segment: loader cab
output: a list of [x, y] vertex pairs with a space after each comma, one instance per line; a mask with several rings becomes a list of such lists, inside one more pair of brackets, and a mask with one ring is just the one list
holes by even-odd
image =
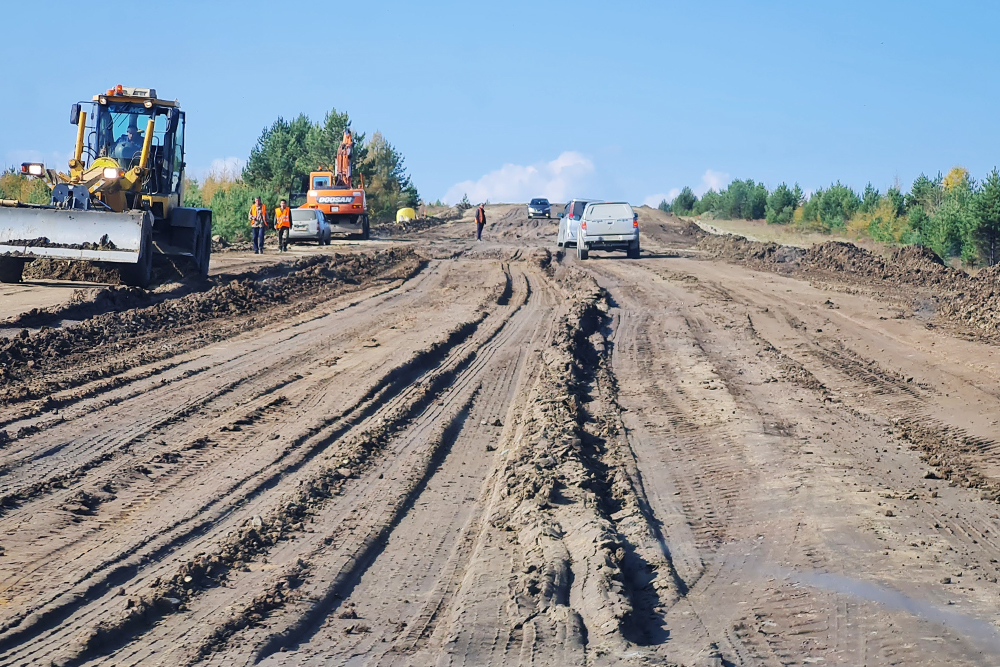
[[150, 117], [154, 122], [149, 161], [149, 175], [142, 187], [142, 196], [162, 197], [175, 195], [179, 203], [183, 179], [185, 114], [171, 103], [164, 104], [157, 100], [116, 99], [102, 96], [94, 104], [94, 123], [89, 135], [87, 154], [89, 163], [100, 157], [114, 158], [122, 170], [127, 171], [139, 164], [143, 140]]

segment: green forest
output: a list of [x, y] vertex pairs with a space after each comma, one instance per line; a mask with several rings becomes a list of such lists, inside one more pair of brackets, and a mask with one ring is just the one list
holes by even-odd
[[888, 244], [927, 246], [943, 258], [959, 258], [966, 267], [1000, 264], [1000, 174], [995, 168], [979, 183], [963, 167], [955, 167], [945, 175], [938, 173], [934, 179], [922, 174], [915, 179], [908, 192], [892, 186], [883, 193], [869, 183], [861, 193], [838, 182], [805, 196], [798, 184], [790, 187], [784, 182], [771, 191], [762, 183], [737, 179], [719, 191], [709, 190], [699, 198], [687, 186], [670, 202], [662, 201], [659, 209], [683, 216], [701, 216], [725, 219], [765, 220], [770, 224], [793, 225], [803, 230], [842, 234]]
[[[337, 151], [343, 137], [344, 128], [350, 123], [349, 115], [333, 110], [327, 113], [322, 123], [314, 123], [304, 114], [289, 122], [280, 117], [264, 130], [251, 150], [242, 173], [211, 173], [202, 181], [186, 178], [183, 206], [210, 207], [213, 212], [213, 233], [232, 240], [249, 236], [247, 215], [254, 198], [259, 195], [272, 212], [282, 197], [293, 204], [293, 195], [305, 191], [309, 172], [334, 165]], [[370, 219], [374, 223], [394, 220], [397, 209], [408, 206], [415, 207], [419, 202], [419, 194], [406, 171], [403, 155], [377, 131], [369, 139], [361, 132], [354, 134], [354, 151], [357, 171], [364, 177]], [[50, 199], [50, 190], [42, 180], [23, 176], [11, 167], [0, 175], [0, 199], [13, 199], [45, 205]]]
[[12, 167], [0, 174], [0, 199], [17, 200], [37, 204], [49, 204], [51, 197], [51, 192], [48, 186], [40, 179], [23, 176], [19, 171]]
[[[201, 182], [191, 179], [186, 182], [184, 206], [209, 206], [213, 211], [213, 233], [231, 239], [248, 236], [247, 213], [255, 196], [259, 196], [272, 212], [282, 197], [292, 203], [294, 195], [305, 191], [309, 172], [321, 167], [332, 167], [346, 126], [350, 123], [349, 115], [334, 110], [327, 113], [323, 122], [313, 122], [303, 113], [290, 122], [280, 118], [264, 129], [252, 149], [241, 173], [211, 173]], [[373, 223], [393, 220], [398, 207], [418, 205], [419, 194], [405, 170], [403, 157], [378, 131], [369, 139], [362, 133], [354, 133], [354, 151], [357, 171], [364, 176], [370, 218]]]

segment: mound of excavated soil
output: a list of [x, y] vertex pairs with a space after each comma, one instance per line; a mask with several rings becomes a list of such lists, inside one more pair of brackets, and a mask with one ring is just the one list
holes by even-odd
[[[75, 325], [56, 329], [43, 328], [33, 335], [25, 329], [14, 339], [0, 338], [0, 404], [41, 395], [52, 382], [62, 389], [65, 382], [49, 378], [36, 385], [26, 381], [53, 368], [71, 367], [74, 355], [102, 354], [112, 350], [118, 354], [135, 349], [143, 361], [170, 356], [184, 345], [173, 345], [170, 352], [154, 342], [164, 338], [179, 341], [184, 331], [201, 322], [234, 320], [221, 337], [253, 326], [253, 321], [245, 321], [247, 315], [263, 315], [276, 306], [300, 303], [307, 308], [328, 298], [335, 288], [360, 284], [401, 266], [415, 270], [422, 263], [411, 250], [389, 249], [370, 253], [315, 255], [282, 267], [284, 271], [275, 277], [258, 279], [252, 277], [229, 281], [206, 290], [144, 307], [99, 314]], [[113, 374], [131, 365], [127, 359], [104, 374]], [[141, 298], [129, 291], [120, 298]], [[280, 269], [270, 266], [259, 274]], [[115, 292], [107, 295], [109, 299], [121, 297]], [[198, 334], [203, 337], [214, 335], [208, 331]]]
[[698, 245], [718, 258], [769, 270], [777, 269], [833, 272], [845, 279], [856, 279], [887, 281], [893, 284], [960, 287], [969, 278], [964, 272], [950, 268], [930, 249], [919, 246], [911, 246], [894, 250], [888, 258], [884, 258], [854, 244], [840, 241], [830, 241], [803, 249], [766, 242], [751, 241], [741, 237], [727, 235], [723, 236], [705, 236]]
[[35, 327], [52, 325], [63, 319], [78, 320], [98, 314], [115, 310], [121, 310], [149, 305], [153, 299], [152, 293], [140, 288], [123, 286], [110, 286], [79, 289], [74, 292], [68, 303], [56, 307], [45, 309], [33, 308], [17, 317], [4, 322], [5, 327]]
[[805, 250], [771, 243], [756, 242], [732, 235], [710, 236], [702, 237], [699, 246], [717, 258], [764, 270], [785, 273], [820, 274], [824, 277], [846, 282], [869, 284], [875, 283], [897, 288], [911, 286], [931, 289], [938, 293], [942, 306], [939, 312], [944, 316], [992, 336], [1000, 335], [1000, 294], [997, 289], [1000, 278], [1000, 267], [991, 267], [983, 270], [975, 277], [949, 267], [930, 249], [919, 246], [898, 248], [885, 258], [850, 243], [830, 241]]
[[978, 282], [986, 284], [989, 283], [1000, 283], [1000, 264], [999, 264], [982, 269], [979, 273], [978, 272], [975, 278]]
[[58, 280], [69, 280], [112, 284], [116, 285], [121, 283], [119, 272], [115, 269], [96, 263], [77, 261], [42, 259], [31, 261], [25, 266], [23, 275], [25, 279]]
[[417, 219], [397, 223], [393, 222], [376, 225], [371, 228], [372, 235], [382, 238], [387, 238], [421, 231], [444, 224], [447, 220], [437, 217], [429, 216], [425, 218]]

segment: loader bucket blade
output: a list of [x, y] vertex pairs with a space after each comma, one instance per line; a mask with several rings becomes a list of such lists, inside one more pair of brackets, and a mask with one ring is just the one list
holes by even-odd
[[139, 261], [143, 222], [146, 211], [118, 213], [95, 211], [68, 210], [46, 207], [0, 207], [0, 256], [9, 255], [24, 257], [111, 262], [134, 264]]

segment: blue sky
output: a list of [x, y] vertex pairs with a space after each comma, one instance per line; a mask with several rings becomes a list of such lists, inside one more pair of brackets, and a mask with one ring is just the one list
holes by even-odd
[[[998, 57], [995, 34], [1000, 8], [994, 3], [886, 2], [521, 2], [485, 3], [455, 2], [330, 4], [297, 2], [109, 2], [86, 6], [60, 0], [46, 3], [11, 2], [4, 8], [3, 75], [0, 97], [0, 160], [8, 165], [35, 158], [63, 165], [71, 150], [74, 128], [67, 122], [69, 105], [116, 84], [156, 87], [162, 96], [179, 99], [188, 116], [188, 172], [202, 175], [217, 161], [245, 159], [262, 128], [280, 115], [289, 118], [303, 111], [316, 121], [331, 107], [349, 112], [357, 130], [382, 132], [401, 152], [423, 198], [522, 200], [532, 196], [621, 198], [640, 204], [688, 184], [698, 191], [734, 177], [762, 180], [772, 187], [785, 180], [811, 190], [837, 180], [861, 189], [869, 180], [883, 190], [897, 180], [906, 188], [916, 175], [963, 165], [980, 178], [1000, 160]], [[144, 48], [142, 34], [147, 21], [163, 44]]]

